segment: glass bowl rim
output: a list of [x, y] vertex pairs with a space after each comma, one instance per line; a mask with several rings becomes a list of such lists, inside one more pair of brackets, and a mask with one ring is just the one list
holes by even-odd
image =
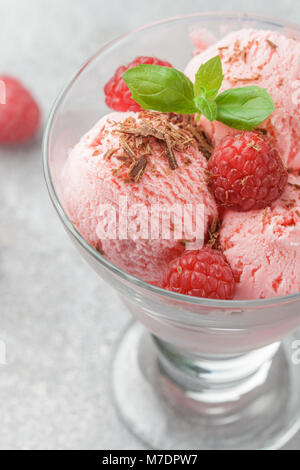
[[120, 278], [147, 292], [155, 294], [171, 301], [177, 301], [201, 307], [208, 307], [214, 309], [228, 309], [241, 310], [253, 308], [259, 309], [275, 305], [289, 303], [300, 299], [300, 292], [290, 295], [263, 299], [249, 300], [221, 300], [193, 297], [169, 291], [150, 284], [120, 269], [97, 251], [86, 241], [73, 224], [62, 207], [57, 194], [52, 180], [49, 162], [50, 160], [49, 150], [52, 127], [59, 107], [77, 79], [79, 78], [81, 74], [93, 61], [99, 57], [111, 47], [131, 36], [137, 33], [145, 31], [153, 27], [167, 24], [181, 20], [187, 19], [209, 17], [217, 19], [244, 19], [262, 22], [274, 26], [287, 28], [296, 31], [300, 31], [300, 25], [287, 21], [283, 21], [273, 17], [255, 15], [239, 12], [203, 12], [176, 16], [159, 20], [134, 29], [108, 42], [88, 59], [74, 76], [61, 91], [54, 102], [48, 118], [44, 133], [43, 144], [43, 161], [44, 175], [50, 198], [58, 214], [64, 225], [84, 250], [88, 252], [96, 261]]

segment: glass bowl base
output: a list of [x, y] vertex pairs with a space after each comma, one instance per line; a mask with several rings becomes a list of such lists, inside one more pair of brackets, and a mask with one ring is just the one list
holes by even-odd
[[[295, 334], [286, 339], [271, 361], [253, 375], [259, 380], [253, 380], [253, 388], [227, 401], [204, 400], [202, 394], [178, 385], [168, 377], [158, 359], [157, 348], [150, 334], [139, 323], [132, 323], [119, 342], [114, 359], [113, 370], [113, 395], [121, 419], [136, 437], [150, 448], [164, 450], [273, 450], [282, 448], [296, 433], [300, 428], [300, 365], [296, 365], [292, 360], [293, 355], [292, 342], [297, 339]], [[209, 390], [205, 390], [205, 396], [209, 396]]]

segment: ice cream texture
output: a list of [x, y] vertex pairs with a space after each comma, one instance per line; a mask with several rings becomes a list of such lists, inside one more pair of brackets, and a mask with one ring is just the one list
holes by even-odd
[[[143, 125], [142, 133], [147, 134], [147, 123], [152, 126], [153, 120], [150, 112], [143, 120], [137, 113], [111, 113], [102, 118], [80, 141], [71, 151], [63, 172], [64, 206], [70, 218], [83, 237], [93, 246], [101, 249], [109, 260], [123, 270], [148, 282], [161, 285], [162, 276], [169, 262], [184, 251], [184, 244], [191, 234], [184, 232], [181, 240], [172, 237], [155, 239], [142, 231], [149, 222], [148, 218], [151, 206], [171, 207], [175, 203], [183, 205], [192, 203], [204, 208], [203, 219], [203, 235], [208, 232], [209, 225], [217, 216], [217, 206], [208, 188], [206, 175], [207, 161], [196, 140], [183, 132], [181, 137], [189, 143], [183, 145], [184, 150], [175, 148], [173, 153], [174, 163], [178, 168], [170, 168], [170, 162], [166, 154], [168, 147], [153, 136], [146, 136], [146, 142], [141, 135], [132, 135], [119, 131], [120, 127], [131, 131]], [[114, 224], [121, 219], [120, 197], [123, 204], [127, 203], [127, 209], [128, 238], [119, 236], [118, 232], [114, 233]], [[116, 217], [110, 211], [102, 212], [104, 205], [114, 208]], [[139, 163], [135, 165], [130, 158], [132, 151]], [[166, 123], [174, 130], [179, 129], [177, 124]], [[203, 139], [204, 150], [209, 148], [209, 144]], [[137, 204], [137, 211], [129, 211]], [[147, 167], [142, 166], [147, 158]], [[194, 216], [193, 210], [190, 214], [192, 220]], [[132, 150], [133, 142], [137, 147]], [[198, 236], [202, 237], [201, 228]], [[168, 118], [162, 117], [163, 121]]]
[[223, 220], [220, 237], [221, 247], [234, 272], [237, 281], [236, 300], [261, 299], [287, 295], [300, 292], [300, 176], [291, 174], [286, 191], [281, 198], [265, 210], [242, 212], [227, 211]]
[[[266, 129], [269, 135], [275, 139], [277, 147], [283, 159], [290, 169], [300, 169], [300, 42], [292, 38], [287, 37], [277, 32], [249, 29], [244, 29], [232, 32], [200, 54], [196, 55], [188, 64], [185, 71], [186, 75], [193, 81], [200, 65], [215, 56], [220, 55], [223, 67], [224, 79], [221, 91], [231, 88], [254, 85], [267, 89], [272, 96], [275, 106], [275, 110], [272, 114], [260, 127]], [[235, 131], [216, 121], [211, 123], [206, 118], [202, 118], [202, 124], [215, 145], [227, 134]]]

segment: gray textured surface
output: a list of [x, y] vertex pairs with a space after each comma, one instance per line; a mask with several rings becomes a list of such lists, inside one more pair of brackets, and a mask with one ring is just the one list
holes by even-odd
[[[133, 449], [142, 448], [117, 419], [112, 403], [109, 385], [112, 346], [128, 318], [114, 292], [104, 284], [79, 256], [70, 242], [50, 205], [42, 177], [40, 137], [32, 145], [18, 150], [0, 150], [0, 340], [5, 341], [7, 348], [7, 364], [0, 367], [0, 449], [69, 449], [73, 448], [112, 449]], [[0, 59], [1, 69], [22, 78], [35, 92], [46, 116], [56, 95], [87, 57], [109, 40], [139, 25], [168, 16], [199, 11], [224, 9], [224, 1], [162, 0], [143, 1], [103, 0], [26, 0], [0, 0]], [[226, 9], [268, 14], [300, 22], [300, 4], [296, 0], [266, 1], [226, 1]], [[290, 449], [300, 449], [300, 435], [289, 444]]]

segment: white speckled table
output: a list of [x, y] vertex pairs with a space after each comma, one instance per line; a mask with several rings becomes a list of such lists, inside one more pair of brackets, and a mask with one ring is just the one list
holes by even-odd
[[[113, 291], [103, 283], [80, 257], [66, 235], [48, 199], [42, 174], [41, 135], [31, 145], [16, 149], [0, 149], [0, 344], [6, 344], [6, 365], [0, 365], [0, 449], [138, 449], [143, 447], [119, 422], [113, 407], [110, 391], [110, 364], [113, 344], [129, 318]], [[224, 9], [224, 0], [175, 0], [139, 0], [114, 0], [110, 2], [103, 0], [27, 0], [0, 0], [0, 69], [23, 79], [34, 91], [42, 107], [45, 119], [58, 92], [87, 58], [107, 41], [132, 28], [163, 17], [191, 12]], [[300, 4], [295, 0], [265, 1], [234, 0], [226, 2], [226, 9], [268, 14], [300, 22]], [[300, 435], [288, 445], [288, 449], [300, 449]]]

